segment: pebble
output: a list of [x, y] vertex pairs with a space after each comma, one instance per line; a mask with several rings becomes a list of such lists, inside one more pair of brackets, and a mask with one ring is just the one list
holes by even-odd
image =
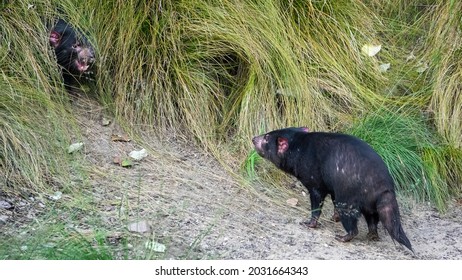
[[4, 215], [0, 215], [0, 225], [6, 224], [9, 218], [8, 216]]
[[7, 210], [13, 208], [13, 205], [10, 203], [6, 201], [2, 200], [0, 202], [0, 208], [7, 209]]
[[132, 223], [128, 225], [128, 230], [132, 232], [143, 233], [150, 232], [151, 228], [147, 221], [143, 221], [145, 220], [133, 223]]

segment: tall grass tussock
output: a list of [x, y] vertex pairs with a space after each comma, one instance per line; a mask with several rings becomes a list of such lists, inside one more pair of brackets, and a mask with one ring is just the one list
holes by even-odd
[[0, 20], [0, 70], [0, 181], [1, 191], [23, 195], [35, 192], [45, 192], [53, 186], [53, 182], [61, 184], [68, 180], [69, 170], [65, 148], [68, 143], [72, 125], [72, 121], [65, 109], [66, 96], [59, 93], [60, 86], [58, 69], [49, 65], [54, 65], [49, 53], [46, 24], [37, 14], [31, 14], [25, 6], [8, 5], [2, 8]]

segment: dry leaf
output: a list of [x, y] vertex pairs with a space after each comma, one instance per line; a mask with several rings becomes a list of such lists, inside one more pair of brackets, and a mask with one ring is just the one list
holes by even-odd
[[411, 54], [406, 57], [406, 61], [414, 60], [416, 58], [414, 54], [413, 53], [412, 51]]
[[122, 142], [129, 142], [132, 140], [130, 139], [129, 139], [128, 135], [124, 134], [112, 134], [111, 136], [111, 140], [115, 142], [119, 141]]
[[286, 201], [288, 205], [293, 206], [291, 207], [296, 207], [298, 204], [298, 199], [296, 198], [291, 198]]
[[427, 63], [425, 62], [420, 62], [416, 65], [419, 67], [415, 70], [419, 73], [422, 73], [426, 71], [429, 68]]
[[80, 142], [79, 143], [75, 143], [71, 144], [68, 148], [68, 153], [70, 154], [80, 150], [83, 147], [84, 143]]
[[104, 117], [103, 117], [101, 121], [101, 124], [104, 126], [108, 126], [111, 122], [111, 120]]
[[377, 45], [365, 44], [361, 49], [363, 53], [371, 57], [375, 56], [381, 49], [381, 45]]
[[167, 247], [163, 244], [153, 241], [148, 240], [148, 241], [145, 242], [145, 248], [150, 250], [156, 252], [162, 253], [165, 252], [166, 248]]
[[381, 72], [385, 72], [389, 70], [391, 66], [391, 64], [389, 63], [383, 63], [385, 64], [381, 64], [379, 67], [379, 71]]
[[136, 151], [136, 150], [129, 153], [129, 156], [135, 160], [140, 160], [146, 157], [147, 157], [148, 154], [146, 150], [144, 149], [140, 149], [142, 150]]

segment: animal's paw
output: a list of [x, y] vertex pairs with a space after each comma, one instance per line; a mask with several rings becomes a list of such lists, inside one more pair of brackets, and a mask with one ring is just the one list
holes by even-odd
[[316, 228], [318, 225], [317, 219], [315, 218], [311, 218], [311, 219], [301, 222], [300, 224], [307, 227], [312, 228]]
[[337, 241], [344, 242], [348, 242], [354, 238], [358, 233], [358, 231], [357, 230], [353, 230], [353, 231], [348, 233], [348, 234], [341, 236], [343, 235], [336, 235], [335, 238]]

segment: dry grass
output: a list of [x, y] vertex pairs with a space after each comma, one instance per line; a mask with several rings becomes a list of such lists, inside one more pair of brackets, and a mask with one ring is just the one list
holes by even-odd
[[432, 88], [433, 92], [430, 104], [430, 108], [434, 117], [434, 121], [439, 133], [445, 138], [449, 145], [459, 148], [462, 148], [462, 106], [462, 90], [460, 83], [462, 76], [462, 40], [460, 19], [462, 16], [462, 3], [459, 1], [445, 1], [444, 4], [438, 6], [429, 16], [429, 20], [434, 23], [430, 28], [430, 35], [427, 40], [426, 44], [432, 69]]

